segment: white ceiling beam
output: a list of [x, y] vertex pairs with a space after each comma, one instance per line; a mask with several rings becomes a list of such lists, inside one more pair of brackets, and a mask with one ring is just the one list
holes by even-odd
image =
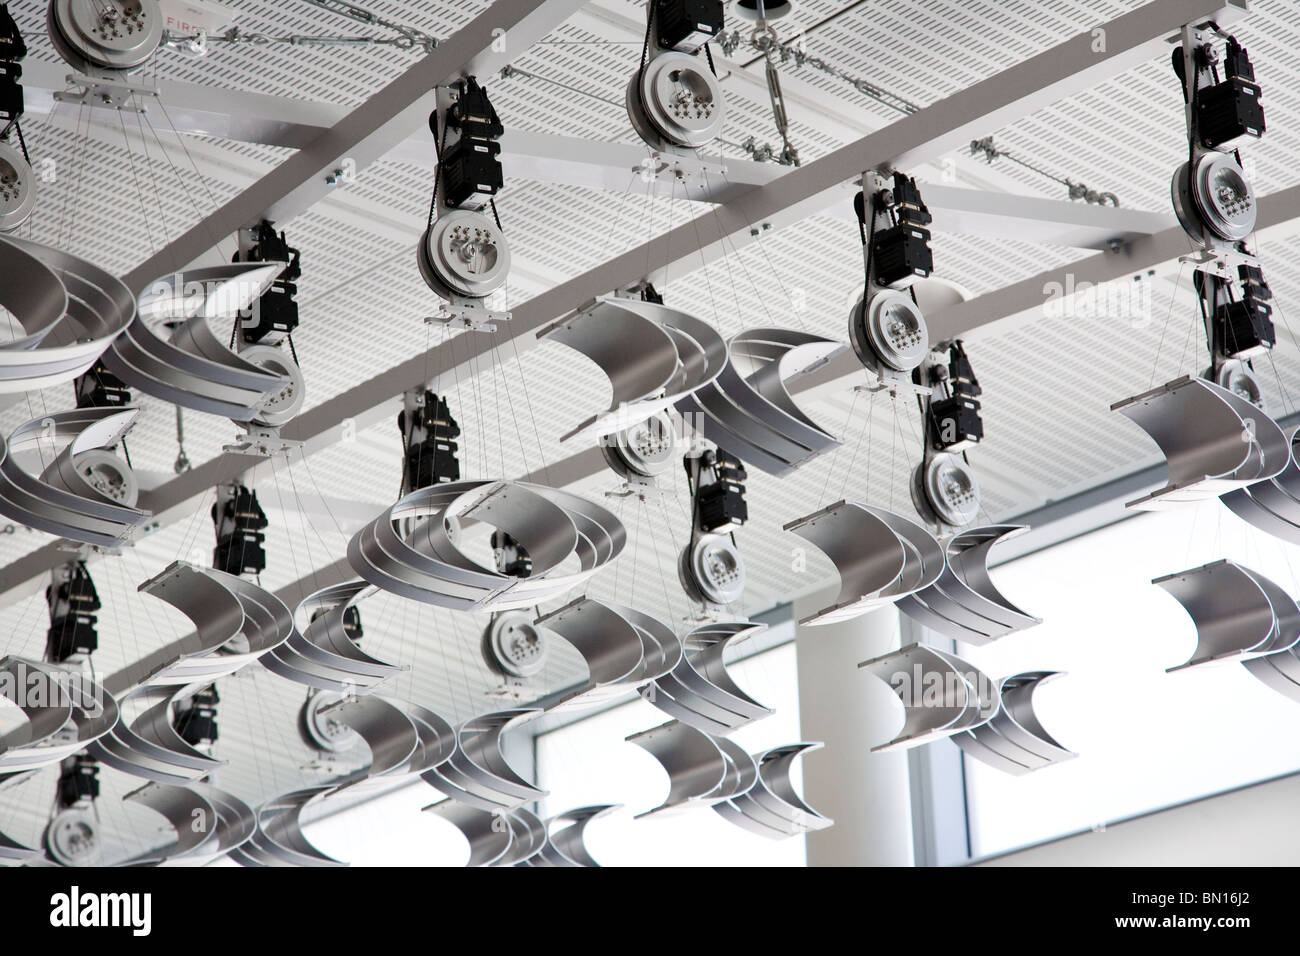
[[[890, 167], [911, 168], [967, 143], [976, 132], [993, 130], [1168, 51], [1167, 41], [1182, 24], [1214, 16], [1225, 22], [1231, 18], [1216, 0], [1155, 0], [1098, 28], [1104, 31], [1104, 49], [1098, 51], [1096, 30], [1086, 32], [760, 187], [756, 186], [705, 214], [514, 307], [508, 333], [519, 352], [536, 343], [536, 331], [594, 298], [664, 271], [686, 273], [749, 241], [751, 227], [763, 223], [779, 229], [824, 207], [827, 192], [847, 197], [863, 170]], [[469, 377], [493, 364], [503, 336], [468, 333], [386, 370], [306, 411], [283, 428], [284, 437], [303, 442], [305, 455], [335, 443], [344, 433], [344, 421], [356, 425], [403, 391], [428, 383], [429, 369], [443, 370], [438, 378]], [[141, 505], [152, 509], [161, 524], [182, 516], [194, 497], [249, 470], [249, 456], [227, 454], [212, 459], [153, 491]], [[54, 542], [0, 570], [0, 596], [67, 559]], [[175, 267], [164, 259], [146, 269], [153, 275], [184, 266], [193, 256], [184, 253], [209, 244], [205, 236], [188, 234], [169, 248], [183, 250]], [[270, 179], [278, 190], [296, 181], [304, 168], [311, 170], [318, 157], [295, 165], [293, 175], [271, 173], [248, 191], [265, 198]], [[241, 216], [223, 235], [257, 216]], [[1232, 0], [1232, 9], [1241, 12], [1245, 0]], [[376, 96], [391, 110], [391, 96]]]
[[210, 250], [218, 240], [264, 218], [280, 222], [290, 221], [330, 193], [333, 173], [349, 161], [357, 171], [383, 156], [426, 122], [434, 106], [434, 89], [467, 75], [491, 75], [574, 13], [585, 0], [496, 0], [488, 8], [393, 81], [258, 180], [123, 277], [129, 288], [139, 289], [158, 276], [181, 270]]
[[[1119, 209], [932, 182], [923, 190], [938, 232], [1009, 239], [1097, 250], [1172, 226], [1172, 216], [1124, 208]], [[197, 83], [160, 82], [160, 97], [177, 132], [276, 147], [302, 148], [347, 114], [344, 108], [270, 95], [218, 90]], [[660, 158], [647, 167], [648, 149], [640, 144], [588, 140], [527, 130], [510, 130], [501, 138], [501, 158], [506, 178], [624, 193], [635, 175], [667, 164]], [[636, 184], [637, 191], [683, 200], [726, 203], [754, 186], [764, 186], [792, 171], [790, 167], [741, 159], [708, 156], [672, 158], [675, 165], [699, 187], [693, 191], [684, 188], [671, 170]], [[47, 115], [54, 102], [52, 92], [61, 88], [67, 71], [53, 64], [38, 63], [24, 75], [31, 113]], [[433, 166], [433, 140], [425, 124], [386, 153], [383, 159]], [[828, 192], [822, 213], [847, 221], [853, 217], [849, 203]], [[90, 118], [110, 140], [123, 134], [111, 114]], [[60, 118], [69, 127], [78, 120], [75, 113]], [[346, 185], [330, 193], [338, 200], [346, 196]]]

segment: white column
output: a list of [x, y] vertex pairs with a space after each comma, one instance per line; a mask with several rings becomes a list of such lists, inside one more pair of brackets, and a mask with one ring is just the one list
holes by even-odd
[[[873, 754], [870, 748], [891, 739], [901, 726], [903, 714], [891, 689], [857, 668], [858, 663], [899, 647], [899, 613], [891, 606], [845, 622], [815, 627], [796, 627], [796, 642], [802, 740], [824, 742], [825, 747], [803, 759], [803, 787], [810, 805], [836, 822], [832, 828], [807, 834], [808, 866], [912, 866], [914, 861], [908, 757], [905, 751]], [[833, 593], [824, 593], [795, 601], [796, 621], [831, 603]]]

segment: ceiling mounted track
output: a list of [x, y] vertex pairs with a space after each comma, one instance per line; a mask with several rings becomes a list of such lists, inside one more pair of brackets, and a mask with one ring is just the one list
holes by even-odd
[[564, 435], [563, 440], [598, 437], [631, 428], [685, 399], [696, 390], [714, 381], [727, 365], [728, 345], [710, 325], [683, 311], [654, 302], [620, 297], [602, 297], [593, 305], [540, 331], [537, 338], [554, 340], [580, 352], [599, 365], [614, 389], [608, 411], [593, 415]]
[[[375, 587], [421, 602], [457, 610], [495, 610], [533, 605], [552, 599], [579, 585], [624, 550], [626, 530], [612, 512], [571, 493], [522, 481], [472, 480], [436, 485], [409, 493], [354, 536], [348, 545], [348, 559], [354, 571]], [[476, 562], [456, 545], [465, 525], [480, 521], [513, 538], [532, 560], [528, 577], [518, 577]], [[404, 533], [400, 530], [406, 519], [424, 518]]]

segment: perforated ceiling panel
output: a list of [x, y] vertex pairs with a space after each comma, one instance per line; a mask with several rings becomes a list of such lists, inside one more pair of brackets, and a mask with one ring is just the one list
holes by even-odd
[[[1177, 282], [1155, 277], [1143, 316], [1069, 315], [984, 331], [971, 339], [970, 353], [983, 388], [987, 440], [971, 456], [984, 488], [986, 516], [999, 520], [1158, 460], [1148, 438], [1108, 408], [1111, 402], [1202, 366], [1204, 350], [1185, 272]], [[100, 115], [62, 104], [51, 117], [30, 116], [24, 128], [36, 162], [53, 161], [27, 234], [123, 272], [282, 160], [287, 150], [173, 134], [166, 113]], [[293, 342], [307, 374], [309, 409], [448, 337], [422, 320], [439, 306], [415, 270], [414, 249], [426, 221], [433, 168], [385, 159], [284, 228], [302, 253], [301, 326]], [[1139, 4], [1125, 2], [901, 0], [890, 4], [806, 0], [779, 28], [784, 39], [802, 32], [807, 53], [924, 106]], [[804, 403], [811, 414], [845, 441], [842, 449], [780, 481], [750, 471], [751, 520], [738, 534], [750, 584], [737, 613], [755, 613], [827, 579], [831, 564], [813, 553], [803, 571], [782, 523], [845, 495], [908, 511], [906, 478], [920, 451], [916, 408], [854, 391], [852, 380], [821, 390]], [[1054, 174], [1116, 192], [1125, 206], [1166, 211], [1169, 177], [1184, 150], [1180, 98], [1167, 62], [1154, 62], [992, 134], [1000, 145]], [[729, 334], [757, 325], [783, 325], [841, 338], [861, 280], [861, 244], [850, 221], [820, 216], [775, 232], [711, 265], [670, 281], [660, 292]], [[463, 474], [522, 475], [582, 450], [559, 443], [559, 435], [606, 402], [608, 385], [595, 366], [558, 344], [507, 349], [445, 391], [460, 425]], [[622, 107], [624, 86], [638, 63], [643, 12], [636, 2], [600, 0], [515, 59], [516, 74], [489, 80], [492, 99], [508, 128], [635, 143]], [[283, 588], [340, 559], [351, 531], [393, 501], [400, 482], [400, 446], [393, 406], [389, 417], [299, 464], [279, 464], [257, 481], [270, 521], [265, 587]], [[683, 199], [649, 197], [630, 169], [625, 188], [605, 191], [512, 180], [497, 200], [515, 258], [511, 281], [493, 305], [508, 308], [701, 213]], [[484, 617], [440, 612], [381, 594], [361, 604], [368, 652], [408, 668], [391, 691], [457, 720], [508, 701], [478, 651]], [[202, 60], [162, 51], [153, 69], [163, 78], [354, 107], [418, 56], [394, 49], [215, 44]], [[255, 667], [223, 684], [219, 783], [253, 802], [341, 772], [300, 739], [296, 724], [304, 690]], [[661, 481], [663, 496], [614, 498], [620, 483], [606, 471], [574, 487], [621, 514], [632, 540], [627, 553], [591, 582], [591, 595], [618, 599], [681, 626], [691, 609], [676, 580], [676, 559], [688, 529], [686, 482], [679, 468]], [[211, 494], [186, 519], [91, 567], [105, 604], [95, 668], [102, 674], [188, 630], [184, 618], [134, 588], [175, 558], [209, 561]], [[1270, 133], [1250, 154], [1262, 193], [1293, 185], [1300, 130], [1300, 6], [1264, 0], [1240, 30], [1264, 86]], [[806, 162], [898, 116], [841, 81], [792, 63], [783, 66], [793, 139]], [[936, 271], [979, 295], [1078, 257], [1077, 250], [946, 234], [939, 220], [934, 241]], [[1260, 250], [1277, 297], [1280, 343], [1260, 376], [1274, 411], [1290, 411], [1300, 382], [1288, 307], [1300, 293], [1300, 237], [1267, 242]], [[739, 161], [744, 140], [776, 141], [758, 64], [743, 45], [721, 70], [733, 100], [718, 152]], [[167, 480], [177, 456], [174, 407], [143, 397], [141, 421], [127, 444], [146, 483]], [[360, 27], [300, 2], [240, 3], [240, 29], [275, 34], [352, 33]], [[957, 151], [956, 183], [1064, 199], [1063, 187], [1004, 160], [990, 169]], [[0, 609], [0, 653], [40, 656], [46, 623], [44, 599], [34, 594]], [[53, 779], [49, 771], [0, 796], [0, 831], [32, 839], [44, 820]], [[481, 0], [433, 4], [374, 2], [376, 12], [445, 38], [487, 4]], [[186, 412], [184, 449], [193, 463], [209, 460], [237, 434], [230, 421]], [[104, 821], [120, 849], [157, 839], [155, 818], [109, 798]], [[582, 676], [576, 653], [557, 647], [544, 673], [514, 695], [527, 699], [572, 684]], [[68, 387], [28, 396], [0, 412], [2, 429], [74, 404]], [[14, 9], [36, 61], [57, 60], [43, 36], [43, 3], [20, 0]], [[45, 534], [16, 528], [0, 534], [0, 568], [50, 541]], [[105, 794], [115, 798], [136, 782], [106, 771]]]

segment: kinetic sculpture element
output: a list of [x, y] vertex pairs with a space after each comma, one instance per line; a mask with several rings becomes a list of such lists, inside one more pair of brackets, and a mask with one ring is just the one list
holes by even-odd
[[286, 641], [261, 658], [263, 666], [286, 679], [318, 689], [346, 693], [367, 693], [385, 680], [402, 672], [403, 668], [380, 661], [362, 651], [348, 633], [347, 617], [354, 604], [369, 591], [369, 585], [360, 580], [322, 589], [307, 596], [297, 607], [295, 613], [295, 629]]
[[532, 867], [586, 867], [595, 868], [601, 866], [588, 851], [584, 841], [586, 827], [594, 820], [620, 809], [622, 805], [614, 804], [577, 808], [555, 816], [546, 822], [546, 842], [538, 853], [523, 864]]
[[1170, 671], [1228, 659], [1246, 660], [1289, 650], [1300, 640], [1300, 607], [1282, 588], [1263, 576], [1229, 560], [1222, 560], [1153, 580], [1175, 598], [1189, 614], [1197, 628], [1198, 643], [1190, 659]]
[[0, 307], [8, 311], [25, 334], [0, 344], [0, 393], [36, 390], [69, 381], [87, 371], [120, 333], [132, 322], [137, 307], [133, 295], [119, 279], [79, 258], [28, 240], [10, 236], [0, 238]]
[[586, 684], [546, 707], [548, 712], [579, 709], [600, 705], [663, 675], [678, 665], [682, 658], [682, 645], [670, 627], [655, 619], [629, 608], [584, 598], [580, 598], [538, 619], [536, 623], [547, 627], [576, 648], [584, 658], [589, 676]]
[[267, 802], [257, 812], [257, 824], [254, 833], [230, 853], [230, 858], [244, 867], [272, 867], [295, 866], [326, 867], [343, 866], [347, 865], [323, 853], [310, 843], [302, 832], [300, 818], [303, 811], [309, 803], [333, 789], [332, 787], [315, 787], [289, 793]]
[[546, 828], [538, 817], [530, 811], [520, 808], [505, 813], [484, 810], [462, 804], [451, 799], [423, 808], [444, 818], [457, 827], [470, 843], [470, 855], [466, 867], [504, 867], [526, 864], [542, 850], [546, 840]]
[[842, 501], [785, 525], [784, 530], [793, 532], [813, 544], [833, 561], [840, 578], [841, 588], [835, 604], [801, 621], [805, 625], [825, 624], [849, 619], [928, 587], [939, 579], [945, 567], [944, 551], [931, 533], [912, 519], [858, 502]]
[[1239, 517], [1263, 531], [1289, 543], [1300, 544], [1300, 467], [1296, 460], [1296, 444], [1297, 434], [1293, 432], [1291, 442], [1291, 456], [1285, 468], [1273, 477], [1224, 494], [1221, 498], [1222, 503]]
[[752, 722], [771, 715], [774, 711], [756, 702], [739, 687], [727, 672], [724, 658], [730, 648], [765, 629], [765, 625], [742, 621], [703, 624], [689, 632], [683, 642], [685, 652], [681, 660], [669, 673], [657, 678], [651, 686], [644, 689], [643, 696], [654, 706], [685, 724], [712, 735], [725, 735]]
[[453, 800], [491, 812], [508, 811], [545, 797], [547, 793], [531, 785], [509, 766], [501, 747], [501, 734], [542, 713], [534, 708], [491, 713], [465, 721], [456, 731], [456, 748], [447, 760], [422, 774], [422, 778], [430, 785]]
[[697, 389], [714, 381], [728, 363], [727, 343], [710, 325], [684, 312], [657, 303], [627, 298], [602, 297], [593, 305], [538, 332], [538, 338], [550, 338], [579, 351], [600, 366], [614, 388], [609, 410], [591, 417], [566, 434], [563, 439], [598, 437], [629, 428], [682, 401]]
[[[353, 537], [348, 546], [348, 562], [362, 578], [379, 588], [417, 601], [458, 610], [492, 610], [533, 605], [561, 596], [620, 554], [626, 542], [626, 530], [612, 512], [568, 492], [524, 482], [473, 479], [436, 485], [409, 493]], [[473, 561], [456, 544], [463, 525], [481, 521], [512, 537], [529, 556], [532, 568], [528, 577], [513, 576]], [[576, 556], [578, 569], [558, 572]], [[406, 519], [425, 518], [402, 532]]]
[[[275, 348], [257, 346], [238, 354], [217, 339], [207, 324], [212, 319], [231, 319], [247, 311], [272, 284], [287, 264], [252, 262], [198, 269], [156, 279], [139, 296], [139, 315], [103, 356], [104, 366], [127, 385], [174, 404], [244, 422], [276, 426], [293, 416], [305, 396], [303, 379], [296, 365]], [[173, 327], [169, 340], [160, 339], [145, 322], [150, 317]]]
[[1061, 746], [1043, 728], [1031, 708], [1035, 688], [1058, 673], [1049, 671], [1021, 673], [997, 682], [955, 655], [913, 643], [892, 653], [858, 664], [891, 686], [903, 704], [905, 717], [901, 731], [892, 740], [872, 748], [873, 752], [917, 746], [942, 737], [950, 737], [969, 755], [1003, 771], [1018, 775], [1077, 756]]
[[[138, 415], [138, 409], [86, 408], [55, 413], [25, 423], [0, 443], [0, 513], [25, 525], [77, 541], [104, 547], [121, 546], [150, 516], [134, 507], [139, 494], [136, 479], [128, 463], [105, 448], [120, 442]], [[51, 451], [61, 443], [66, 443], [37, 476], [23, 468], [16, 456], [33, 451]]]
[[1170, 464], [1167, 487], [1129, 503], [1129, 507], [1153, 509], [1216, 497], [1278, 476], [1290, 462], [1290, 445], [1281, 428], [1257, 406], [1232, 390], [1204, 379], [1185, 376], [1150, 391], [1111, 405], [1146, 430], [1159, 446]]
[[665, 812], [712, 805], [746, 793], [757, 778], [757, 768], [752, 757], [741, 747], [724, 737], [716, 738], [675, 720], [625, 738], [648, 752], [657, 759], [669, 776], [669, 792], [663, 803], [651, 810], [638, 814], [637, 818]]
[[996, 545], [1028, 530], [1026, 526], [993, 525], [973, 528], [954, 534], [944, 542], [945, 562], [943, 572], [932, 585], [898, 600], [898, 609], [921, 624], [947, 636], [975, 645], [984, 644], [1001, 637], [1039, 624], [1041, 620], [1018, 609], [1000, 594], [990, 578], [988, 568], [990, 553]]
[[807, 333], [784, 329], [753, 329], [738, 334], [729, 341], [727, 365], [713, 382], [703, 386], [675, 404], [677, 409], [704, 437], [765, 472], [781, 478], [819, 455], [837, 448], [842, 443], [801, 411], [790, 394], [790, 385], [847, 349], [844, 344]]
[[772, 839], [781, 839], [813, 830], [825, 829], [833, 825], [833, 821], [809, 807], [795, 791], [790, 775], [794, 760], [804, 753], [820, 748], [822, 743], [798, 743], [770, 749], [754, 755], [759, 775], [748, 791], [713, 807], [723, 818], [747, 830]]

